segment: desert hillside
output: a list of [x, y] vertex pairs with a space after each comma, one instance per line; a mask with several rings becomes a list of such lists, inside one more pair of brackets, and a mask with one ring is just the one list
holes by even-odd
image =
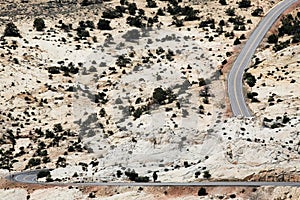
[[[216, 180], [299, 181], [299, 140], [300, 116], [299, 110], [300, 56], [300, 36], [298, 26], [300, 18], [299, 6], [295, 5], [280, 18], [262, 42], [244, 76], [244, 91], [253, 118], [240, 119], [231, 116], [227, 93], [227, 74], [233, 62], [249, 36], [264, 15], [280, 1], [245, 0], [177, 1], [148, 0], [144, 1], [107, 0], [61, 1], [12, 1], [0, 1], [0, 103], [1, 107], [0, 114], [0, 166], [3, 178], [11, 172], [44, 168], [53, 169], [50, 174], [38, 181], [88, 182], [93, 181], [153, 181], [155, 171], [158, 181], [182, 182]], [[28, 190], [2, 190], [0, 195], [27, 195]], [[71, 188], [67, 195], [77, 195], [81, 198], [88, 193]], [[31, 198], [38, 199], [41, 191], [34, 191]], [[260, 195], [265, 195], [269, 189], [260, 188]], [[146, 192], [150, 199], [159, 198]], [[137, 193], [127, 192], [129, 196]], [[51, 188], [57, 193], [58, 188]]]

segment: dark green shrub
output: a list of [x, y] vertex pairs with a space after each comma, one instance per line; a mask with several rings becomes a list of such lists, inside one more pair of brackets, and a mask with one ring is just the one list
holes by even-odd
[[240, 9], [241, 8], [246, 8], [251, 7], [251, 1], [249, 0], [242, 0], [238, 3]]
[[96, 196], [94, 192], [90, 192], [92, 193], [89, 193], [88, 197], [91, 198], [96, 198]]
[[245, 17], [239, 15], [239, 16], [234, 17], [230, 17], [228, 20], [228, 22], [233, 23], [235, 25], [242, 26], [240, 25], [245, 25]]
[[198, 196], [206, 196], [207, 194], [206, 189], [201, 187], [198, 192]]
[[134, 112], [133, 115], [135, 118], [136, 119], [140, 117], [142, 115], [143, 111], [141, 108], [137, 108]]
[[166, 99], [167, 93], [161, 88], [155, 88], [154, 92], [153, 93], [153, 97], [154, 101], [160, 104], [162, 104]]
[[251, 14], [253, 16], [261, 16], [263, 13], [263, 9], [259, 7], [260, 8], [256, 8]]
[[247, 94], [247, 98], [252, 99], [254, 99], [255, 96], [258, 96], [258, 93], [254, 92], [248, 92]]
[[41, 159], [39, 158], [31, 158], [28, 162], [27, 167], [26, 168], [34, 166], [37, 166], [41, 164]]
[[123, 173], [119, 170], [117, 170], [117, 177], [120, 178]]
[[127, 58], [123, 55], [119, 56], [118, 57], [118, 58], [115, 64], [120, 67], [126, 67], [126, 65], [131, 63], [131, 59], [129, 58]]
[[88, 31], [83, 28], [79, 27], [78, 29], [77, 27], [77, 36], [81, 39], [86, 38], [90, 36], [89, 31]]
[[224, 12], [229, 16], [235, 16], [235, 8], [229, 8]]
[[222, 5], [227, 5], [227, 4], [226, 0], [219, 0], [219, 3]]
[[47, 150], [43, 150], [41, 151], [37, 151], [38, 155], [39, 156], [43, 156], [41, 157], [46, 156], [48, 155], [48, 154]]
[[273, 34], [268, 37], [268, 41], [266, 42], [276, 44], [278, 41], [278, 35], [277, 34]]
[[295, 33], [295, 34], [292, 39], [292, 43], [299, 43], [300, 41], [300, 33]]
[[233, 44], [236, 45], [241, 44], [240, 40], [238, 39], [240, 38], [236, 38]]
[[205, 104], [209, 104], [209, 102], [208, 97], [204, 97], [203, 100], [204, 105]]
[[132, 17], [134, 16], [130, 16], [126, 19], [126, 23], [130, 25], [130, 26], [134, 26], [140, 28], [141, 28], [145, 27], [145, 23], [143, 23], [142, 18], [140, 16], [136, 16]]
[[134, 170], [130, 171], [125, 171], [125, 175], [130, 179], [128, 180], [135, 181], [138, 176], [138, 172], [137, 174]]
[[250, 73], [246, 72], [248, 73], [245, 73], [243, 77], [247, 84], [251, 87], [253, 87], [254, 86], [256, 82], [256, 78]]
[[43, 157], [42, 160], [43, 163], [49, 163], [51, 161], [49, 157], [45, 156], [47, 157]]
[[203, 177], [207, 179], [209, 179], [211, 176], [212, 175], [208, 172], [210, 171], [204, 171]]
[[204, 78], [200, 78], [199, 81], [199, 86], [203, 86], [206, 85], [206, 82]]
[[149, 177], [145, 176], [139, 176], [135, 178], [135, 182], [149, 182]]
[[62, 126], [59, 122], [58, 124], [54, 124], [54, 128], [53, 129], [55, 133], [60, 132], [64, 131], [63, 130]]
[[66, 167], [67, 163], [66, 164], [66, 159], [63, 157], [58, 157], [58, 160], [56, 162], [56, 167]]
[[162, 9], [160, 7], [157, 12], [157, 15], [162, 16], [164, 16], [165, 15]]
[[112, 28], [110, 26], [110, 21], [108, 20], [103, 19], [99, 19], [99, 21], [97, 25], [97, 28], [101, 30], [112, 30]]
[[184, 26], [183, 21], [184, 20], [179, 19], [176, 17], [172, 18], [175, 20], [172, 22], [172, 25], [175, 25], [176, 27], [180, 27]]
[[284, 42], [280, 42], [276, 44], [275, 45], [273, 48], [274, 51], [276, 52], [281, 50], [289, 46], [290, 42], [290, 40], [288, 40]]
[[152, 8], [156, 8], [157, 6], [156, 2], [152, 0], [147, 0], [147, 6], [146, 7]]
[[177, 15], [181, 13], [181, 9], [182, 9], [180, 6], [176, 5], [172, 4], [174, 5], [168, 5], [167, 10], [168, 13], [170, 13], [170, 15]]
[[128, 6], [128, 10], [130, 15], [135, 15], [137, 8], [136, 3], [129, 3]]
[[5, 29], [4, 32], [4, 36], [17, 37], [21, 37], [21, 36], [17, 27], [14, 23], [11, 22], [7, 24]]
[[290, 121], [290, 118], [285, 115], [283, 117], [282, 123], [286, 124], [287, 123]]
[[240, 36], [240, 40], [242, 40], [246, 39], [245, 34], [243, 34]]
[[46, 27], [45, 24], [44, 20], [41, 18], [36, 18], [34, 21], [34, 25], [33, 23], [34, 28], [38, 31], [44, 31], [42, 30]]
[[191, 7], [187, 6], [183, 8], [182, 11], [182, 15], [186, 15], [187, 16], [183, 19], [186, 21], [192, 21], [201, 19], [197, 16], [199, 12], [199, 10], [195, 10]]
[[[170, 89], [166, 90], [163, 90], [163, 89], [159, 87], [160, 88], [155, 88], [153, 93], [152, 97], [155, 103], [157, 103], [161, 105], [165, 104], [166, 103], [172, 103], [176, 98], [176, 97], [172, 92]], [[167, 100], [168, 100], [168, 102], [164, 102]]]
[[123, 16], [122, 11], [121, 9], [117, 9], [115, 10], [108, 10], [103, 12], [102, 14], [102, 18], [106, 18], [111, 19], [118, 18]]
[[37, 177], [37, 178], [41, 178], [45, 177], [50, 176], [50, 171], [48, 170], [42, 170], [38, 172]]
[[92, 4], [93, 3], [89, 0], [84, 0], [79, 4], [82, 6], [87, 6]]
[[299, 31], [300, 26], [299, 23], [300, 23], [298, 19], [296, 18], [295, 20], [294, 18], [291, 14], [287, 14], [289, 15], [284, 16], [281, 21], [282, 25], [278, 28], [278, 36], [280, 37], [285, 35], [285, 34], [289, 35], [293, 35], [294, 34], [298, 31]]
[[220, 19], [219, 26], [225, 26], [225, 22], [223, 19], [221, 21]]
[[45, 139], [50, 138], [54, 138], [55, 136], [55, 134], [51, 131], [47, 129], [46, 132]]
[[85, 28], [89, 28], [94, 29], [95, 27], [94, 22], [89, 20], [85, 21], [80, 21], [79, 24], [80, 28], [85, 29]]
[[46, 182], [53, 182], [53, 179], [52, 178], [48, 176], [46, 179]]

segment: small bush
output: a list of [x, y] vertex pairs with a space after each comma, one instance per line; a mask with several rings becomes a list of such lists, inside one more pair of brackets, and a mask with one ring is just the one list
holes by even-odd
[[37, 177], [37, 178], [41, 178], [50, 176], [50, 171], [48, 170], [42, 170], [38, 172]]
[[126, 23], [130, 25], [130, 26], [139, 27], [137, 28], [142, 28], [146, 26], [144, 22], [143, 24], [142, 17], [138, 16], [134, 16], [133, 18], [133, 16], [129, 16], [126, 20]]
[[145, 176], [139, 176], [134, 180], [137, 182], [149, 182], [149, 177]]
[[276, 44], [278, 41], [278, 35], [277, 34], [273, 34], [269, 36], [268, 39], [268, 43], [271, 43]]
[[237, 4], [239, 4], [239, 8], [246, 8], [251, 7], [251, 1], [249, 0], [242, 0]]
[[130, 15], [135, 15], [137, 8], [136, 3], [129, 3], [128, 6], [128, 10]]
[[207, 179], [209, 179], [211, 176], [212, 175], [208, 172], [210, 171], [204, 171], [203, 177]]
[[253, 16], [261, 16], [263, 13], [263, 9], [261, 8], [257, 8], [250, 14]]
[[204, 78], [200, 78], [199, 81], [199, 86], [205, 86], [206, 84], [206, 82]]
[[156, 2], [152, 0], [147, 0], [147, 6], [146, 7], [152, 8], [156, 8], [157, 6]]
[[63, 130], [62, 126], [59, 122], [58, 124], [54, 124], [54, 125], [53, 129], [55, 133], [60, 132], [64, 131]]
[[245, 73], [243, 79], [244, 77], [244, 79], [249, 86], [252, 87], [256, 84], [256, 80], [255, 76], [254, 76], [250, 73]]
[[41, 164], [41, 159], [39, 158], [31, 158], [28, 162], [27, 167], [37, 166]]
[[88, 197], [91, 198], [96, 198], [96, 196], [94, 192], [90, 192], [92, 193], [89, 193]]
[[97, 28], [101, 30], [112, 30], [112, 28], [110, 26], [110, 21], [109, 20], [101, 19], [100, 19], [97, 25]]
[[89, 20], [85, 21], [80, 21], [79, 24], [80, 28], [85, 29], [85, 28], [89, 28], [94, 29], [95, 27], [94, 22]]
[[206, 189], [201, 187], [198, 192], [198, 196], [206, 196], [207, 194]]
[[138, 172], [137, 174], [134, 170], [130, 171], [126, 171], [125, 174], [131, 181], [135, 181], [138, 176]]
[[227, 5], [227, 4], [226, 0], [219, 0], [219, 3], [222, 5]]
[[179, 19], [176, 17], [172, 18], [175, 20], [172, 22], [172, 25], [175, 25], [176, 27], [180, 27], [184, 26], [183, 21], [184, 20]]
[[44, 20], [41, 18], [36, 18], [34, 21], [34, 25], [33, 23], [34, 28], [38, 31], [44, 31], [42, 30], [46, 27], [45, 24]]
[[238, 39], [240, 38], [236, 38], [236, 39], [233, 44], [236, 45], [241, 44], [240, 40]]
[[89, 31], [88, 31], [83, 28], [79, 27], [78, 29], [77, 27], [77, 36], [81, 39], [85, 38], [90, 37]]
[[10, 22], [12, 23], [9, 23], [7, 24], [5, 29], [4, 32], [4, 36], [17, 37], [21, 37], [21, 36], [17, 27], [14, 23]]
[[123, 16], [122, 11], [121, 9], [117, 10], [118, 9], [114, 10], [108, 10], [103, 12], [102, 14], [102, 18], [106, 18], [110, 19], [119, 18]]
[[[154, 101], [155, 102], [161, 105], [168, 103], [172, 103], [176, 98], [176, 97], [170, 89], [166, 90], [163, 90], [163, 89], [159, 87], [160, 88], [155, 88], [153, 93], [152, 97]], [[168, 102], [164, 102], [167, 100], [168, 100]]]
[[235, 16], [235, 8], [229, 8], [224, 12], [229, 16]]
[[89, 0], [83, 0], [80, 5], [83, 6], [87, 6], [92, 4], [93, 3]]
[[157, 12], [157, 15], [162, 16], [164, 16], [165, 15], [162, 9], [160, 7]]
[[276, 52], [281, 50], [287, 47], [288, 47], [289, 43], [290, 45], [290, 40], [288, 40], [284, 42], [278, 42], [280, 43], [276, 44], [275, 45], [273, 48], [274, 51]]
[[299, 43], [300, 41], [300, 33], [296, 33], [293, 37], [292, 39], [292, 43]]
[[46, 179], [46, 182], [53, 182], [53, 179], [52, 178], [48, 176]]

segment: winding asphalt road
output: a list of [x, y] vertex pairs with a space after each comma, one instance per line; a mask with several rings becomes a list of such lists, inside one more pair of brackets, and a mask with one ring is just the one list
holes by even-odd
[[71, 185], [76, 186], [190, 186], [223, 187], [249, 187], [272, 186], [287, 186], [300, 187], [300, 182], [247, 182], [231, 181], [221, 182], [223, 181], [213, 182], [207, 182], [209, 181], [201, 182], [149, 182], [143, 183], [139, 182], [97, 182], [75, 183], [66, 183], [52, 182], [48, 183], [42, 182], [37, 182], [37, 174], [39, 170], [33, 171], [28, 171], [17, 173], [7, 177], [7, 179], [14, 181], [23, 183], [36, 184], [48, 185], [67, 186]]
[[[245, 100], [243, 94], [242, 82], [243, 74], [245, 69], [248, 65], [258, 45], [272, 25], [283, 12], [289, 7], [293, 4], [299, 0], [284, 0], [272, 9], [260, 23], [251, 35], [248, 41], [244, 47], [240, 54], [237, 58], [229, 74], [228, 81], [228, 92], [232, 110], [235, 116], [251, 117], [251, 114], [246, 105]], [[40, 170], [35, 170], [31, 171], [26, 171], [18, 173], [13, 174], [7, 177], [6, 178], [12, 181], [24, 183], [35, 184], [41, 184], [45, 185], [49, 184], [58, 185], [67, 185], [90, 186], [219, 186], [241, 186], [245, 187], [272, 186], [295, 186], [300, 187], [300, 182], [236, 182], [232, 181], [224, 182], [165, 182], [147, 183], [125, 182], [107, 182], [73, 183], [45, 183], [37, 182], [37, 174]]]
[[243, 91], [243, 76], [245, 68], [247, 68], [251, 59], [254, 54], [256, 49], [268, 31], [282, 13], [286, 10], [293, 4], [299, 0], [285, 0], [278, 4], [265, 16], [251, 35], [237, 58], [234, 63], [232, 68], [228, 76], [228, 93], [232, 111], [234, 116], [251, 117], [252, 115], [247, 107], [244, 96]]

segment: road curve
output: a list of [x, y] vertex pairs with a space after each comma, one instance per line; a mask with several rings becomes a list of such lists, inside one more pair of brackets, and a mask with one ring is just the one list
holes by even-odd
[[228, 76], [228, 92], [231, 108], [234, 116], [251, 117], [252, 115], [247, 107], [243, 93], [243, 76], [245, 68], [248, 66], [251, 59], [254, 54], [257, 47], [268, 31], [283, 12], [289, 8], [293, 4], [299, 0], [284, 0], [278, 4], [273, 8], [269, 12], [262, 20], [257, 27], [253, 32], [246, 43], [239, 55], [235, 61], [231, 70]]
[[70, 183], [50, 182], [46, 183], [37, 181], [37, 173], [41, 170], [36, 170], [34, 171], [27, 171], [13, 174], [7, 177], [6, 178], [12, 181], [17, 182], [31, 184], [51, 185], [62, 186], [71, 186], [69, 185], [76, 186], [200, 186], [205, 187], [203, 186], [210, 187], [249, 187], [272, 186], [285, 186], [300, 187], [300, 182], [251, 182], [241, 181], [243, 182], [235, 181], [221, 181], [211, 182], [207, 181], [201, 182], [148, 182], [144, 183], [140, 182], [97, 182], [75, 183]]

